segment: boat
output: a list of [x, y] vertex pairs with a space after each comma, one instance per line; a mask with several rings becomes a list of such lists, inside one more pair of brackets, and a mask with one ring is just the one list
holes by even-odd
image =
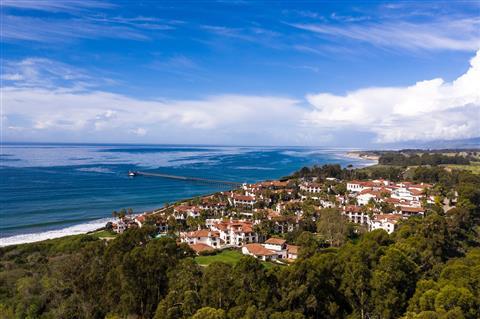
[[128, 176], [133, 177], [137, 175], [137, 173], [133, 171], [129, 171], [128, 174]]

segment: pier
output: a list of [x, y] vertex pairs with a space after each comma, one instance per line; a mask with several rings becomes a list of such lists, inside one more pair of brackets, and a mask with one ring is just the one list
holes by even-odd
[[239, 187], [243, 184], [239, 182], [216, 180], [197, 177], [180, 176], [176, 175], [157, 173], [156, 173], [136, 171], [134, 172], [130, 172], [134, 174], [133, 175], [129, 173], [130, 176], [138, 176], [157, 177], [176, 180], [189, 181], [201, 183], [221, 185]]

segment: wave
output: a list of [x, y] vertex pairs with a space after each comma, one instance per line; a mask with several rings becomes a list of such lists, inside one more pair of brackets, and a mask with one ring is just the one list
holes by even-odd
[[103, 167], [85, 167], [83, 168], [78, 168], [77, 171], [88, 172], [105, 173], [114, 173], [113, 171], [107, 168]]
[[59, 152], [53, 152], [49, 146], [23, 147], [7, 145], [9, 153], [14, 158], [3, 157], [0, 166], [11, 167], [46, 167], [92, 165], [94, 166], [105, 165], [128, 165], [151, 168], [166, 167], [177, 167], [182, 165], [201, 164], [209, 164], [213, 161], [217, 161], [226, 156], [236, 155], [248, 152], [251, 150], [237, 147], [185, 147], [145, 148], [131, 147], [115, 148], [102, 145], [80, 147], [67, 145], [61, 146], [57, 146]]
[[275, 170], [275, 169], [271, 167], [267, 167], [251, 166], [236, 166], [238, 167], [234, 167], [234, 169], [247, 170]]
[[87, 223], [70, 226], [62, 229], [48, 231], [37, 233], [21, 234], [3, 238], [0, 238], [0, 247], [2, 247], [19, 244], [30, 243], [72, 235], [84, 234], [98, 229], [104, 227], [107, 222], [115, 220], [112, 218], [102, 218]]

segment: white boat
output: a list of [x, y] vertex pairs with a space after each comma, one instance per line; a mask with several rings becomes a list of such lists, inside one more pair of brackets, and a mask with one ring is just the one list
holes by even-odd
[[137, 173], [133, 171], [129, 171], [128, 176], [129, 176], [133, 177], [137, 175]]

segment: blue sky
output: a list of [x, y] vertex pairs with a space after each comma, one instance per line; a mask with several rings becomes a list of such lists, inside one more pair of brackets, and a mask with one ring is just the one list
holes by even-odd
[[180, 143], [263, 145], [301, 145], [365, 147], [422, 141], [460, 139], [480, 136], [480, 1], [475, 1], [330, 1], [118, 1], [2, 0], [2, 133], [4, 141]]

